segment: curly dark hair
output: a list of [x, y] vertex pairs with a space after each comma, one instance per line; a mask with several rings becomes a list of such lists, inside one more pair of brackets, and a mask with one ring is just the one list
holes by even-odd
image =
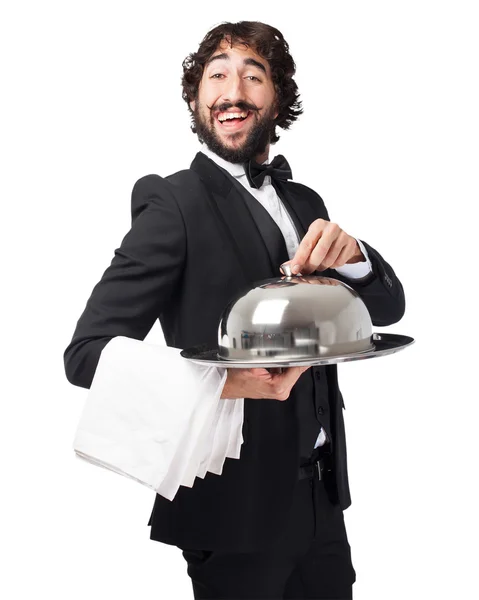
[[196, 99], [205, 64], [219, 46], [224, 39], [232, 46], [236, 44], [244, 44], [269, 62], [277, 98], [279, 112], [271, 136], [270, 144], [274, 144], [280, 139], [276, 132], [276, 125], [281, 128], [287, 130], [303, 111], [297, 90], [297, 85], [293, 78], [296, 68], [294, 61], [289, 52], [289, 46], [279, 30], [262, 22], [243, 21], [236, 23], [224, 22], [209, 31], [201, 42], [197, 52], [189, 54], [183, 62], [182, 97], [188, 105], [193, 123], [190, 129], [196, 134], [196, 128], [194, 122], [194, 113], [188, 103]]

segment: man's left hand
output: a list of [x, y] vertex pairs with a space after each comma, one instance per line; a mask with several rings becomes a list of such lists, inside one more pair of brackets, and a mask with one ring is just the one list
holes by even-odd
[[316, 219], [309, 227], [308, 231], [302, 240], [293, 259], [289, 262], [292, 266], [293, 274], [301, 273], [303, 275], [308, 275], [315, 271], [321, 271], [331, 268], [337, 268], [349, 264], [366, 261], [366, 257], [362, 253], [356, 240], [341, 229], [337, 224], [321, 219]]

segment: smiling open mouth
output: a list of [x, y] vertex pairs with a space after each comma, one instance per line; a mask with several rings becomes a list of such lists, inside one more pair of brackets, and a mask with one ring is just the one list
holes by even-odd
[[250, 111], [240, 111], [242, 112], [220, 113], [216, 116], [216, 119], [225, 130], [236, 130], [241, 128], [244, 122], [248, 120], [253, 113]]

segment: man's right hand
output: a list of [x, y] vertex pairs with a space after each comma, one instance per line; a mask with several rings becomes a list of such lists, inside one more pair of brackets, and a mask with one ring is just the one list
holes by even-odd
[[302, 374], [311, 367], [307, 366], [303, 367], [291, 367], [282, 369], [275, 369], [255, 368], [249, 369], [229, 368], [227, 371], [227, 378], [220, 398], [234, 399], [239, 398], [262, 399], [276, 399], [282, 401], [287, 400], [293, 386]]

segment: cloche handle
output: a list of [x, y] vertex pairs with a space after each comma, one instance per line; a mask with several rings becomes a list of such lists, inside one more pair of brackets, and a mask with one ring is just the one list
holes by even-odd
[[282, 270], [285, 276], [289, 277], [293, 277], [295, 275], [292, 273], [291, 264], [288, 262], [280, 265], [280, 267]]

